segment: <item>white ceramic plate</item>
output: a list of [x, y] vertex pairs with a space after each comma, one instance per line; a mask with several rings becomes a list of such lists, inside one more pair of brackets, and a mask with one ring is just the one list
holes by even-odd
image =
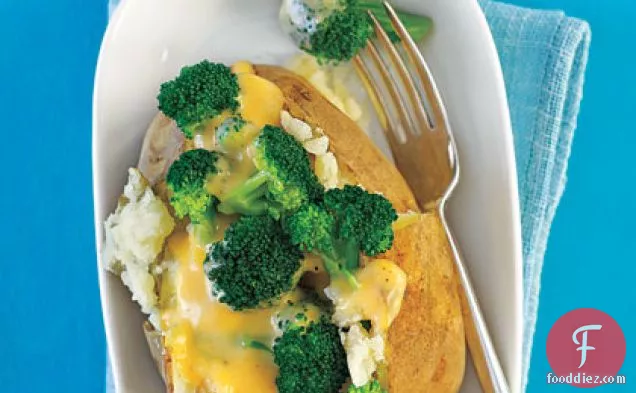
[[[522, 334], [522, 261], [516, 173], [512, 137], [503, 80], [495, 47], [483, 14], [475, 0], [395, 0], [395, 5], [403, 9], [432, 16], [436, 28], [423, 49], [444, 97], [459, 147], [463, 171], [459, 187], [451, 205], [451, 221], [456, 231], [510, 384], [515, 392], [520, 390]], [[156, 112], [156, 97], [160, 83], [173, 77], [182, 66], [198, 62], [204, 58], [226, 62], [245, 59], [255, 62], [282, 63], [296, 50], [277, 25], [279, 0], [136, 0], [122, 2], [104, 37], [95, 79], [93, 118], [93, 172], [97, 249], [101, 251], [103, 232], [102, 223], [115, 206], [126, 179], [126, 169], [136, 164], [144, 132]], [[104, 271], [99, 263], [99, 275], [103, 312], [110, 357], [112, 361], [115, 383], [119, 393], [162, 392], [162, 383], [150, 357], [141, 329], [143, 317], [118, 278]], [[478, 392], [479, 387], [469, 366], [462, 392]]]

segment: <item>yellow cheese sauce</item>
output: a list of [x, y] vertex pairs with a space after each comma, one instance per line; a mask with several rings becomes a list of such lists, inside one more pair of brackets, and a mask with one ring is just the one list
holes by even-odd
[[344, 279], [334, 280], [326, 290], [329, 297], [334, 301], [335, 307], [334, 320], [343, 324], [354, 321], [369, 320], [373, 321], [373, 330], [379, 333], [385, 333], [399, 312], [406, 287], [406, 273], [391, 261], [384, 259], [373, 259], [356, 271], [355, 276], [359, 284], [359, 288], [354, 288]]
[[228, 192], [243, 183], [257, 171], [249, 153], [249, 147], [233, 157], [228, 157], [218, 162], [217, 168], [221, 169], [222, 171], [210, 179], [206, 185], [206, 188], [209, 193], [216, 196], [219, 200], [223, 201]]
[[242, 61], [232, 65], [232, 71], [237, 74], [240, 92], [239, 98], [240, 106], [240, 113], [242, 118], [260, 128], [268, 124], [277, 126], [280, 125], [280, 113], [283, 108], [284, 102], [284, 96], [281, 90], [272, 82], [256, 75], [254, 69], [250, 63]]
[[264, 309], [236, 312], [213, 298], [204, 269], [205, 251], [195, 243], [187, 233], [174, 233], [168, 241], [168, 253], [175, 261], [174, 271], [164, 276], [171, 282], [165, 283], [172, 298], [167, 303], [161, 314], [167, 344], [176, 368], [183, 379], [194, 386], [199, 386], [205, 381], [213, 381], [218, 392], [250, 393], [256, 385], [263, 392], [276, 392], [275, 380], [277, 370], [271, 354], [263, 350], [244, 348], [242, 344], [246, 337], [256, 338], [268, 345], [272, 343], [275, 333], [271, 322], [274, 309]]
[[228, 109], [206, 123], [204, 130], [199, 134], [195, 135], [194, 140], [194, 148], [204, 148], [210, 150], [214, 150], [216, 147], [215, 131], [225, 120], [229, 118], [232, 114]]

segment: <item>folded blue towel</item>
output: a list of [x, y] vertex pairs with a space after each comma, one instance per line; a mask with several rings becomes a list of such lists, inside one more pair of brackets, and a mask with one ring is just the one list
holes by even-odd
[[520, 198], [524, 265], [524, 312], [523, 387], [526, 385], [537, 315], [541, 273], [550, 227], [566, 182], [566, 169], [580, 104], [591, 33], [587, 23], [578, 19], [566, 17], [562, 12], [532, 10], [486, 0], [481, 3], [490, 26], [499, 54], [505, 79], [514, 136]]
[[[524, 313], [523, 386], [526, 387], [533, 337], [536, 323], [541, 272], [549, 232], [554, 215], [565, 186], [567, 164], [579, 109], [591, 35], [590, 29], [587, 23], [578, 19], [566, 17], [562, 12], [530, 10], [487, 0], [481, 0], [481, 4], [488, 21], [498, 50], [505, 78], [514, 135], [521, 207], [524, 267]], [[107, 393], [113, 392], [109, 371]], [[118, 0], [109, 0], [109, 10], [113, 9]]]

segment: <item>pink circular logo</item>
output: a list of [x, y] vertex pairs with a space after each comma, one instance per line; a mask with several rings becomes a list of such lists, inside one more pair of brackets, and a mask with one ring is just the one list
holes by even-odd
[[548, 361], [555, 375], [556, 383], [565, 383], [579, 387], [593, 387], [612, 382], [622, 366], [626, 355], [626, 344], [624, 335], [618, 323], [609, 315], [601, 311], [590, 308], [581, 308], [569, 312], [559, 318], [549, 332], [546, 349]]

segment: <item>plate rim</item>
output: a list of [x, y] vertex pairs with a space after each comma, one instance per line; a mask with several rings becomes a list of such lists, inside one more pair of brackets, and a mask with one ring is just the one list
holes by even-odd
[[508, 375], [508, 382], [513, 392], [523, 390], [522, 383], [523, 373], [528, 371], [523, 369], [523, 333], [524, 324], [523, 320], [524, 308], [523, 299], [524, 295], [523, 274], [523, 244], [517, 162], [515, 152], [514, 135], [504, 75], [498, 50], [484, 11], [477, 0], [471, 0], [472, 5], [482, 29], [487, 32], [489, 39], [486, 44], [490, 47], [488, 53], [495, 65], [493, 69], [495, 73], [497, 85], [494, 89], [499, 97], [500, 109], [499, 114], [505, 130], [504, 134], [509, 172], [508, 174], [509, 194], [513, 207], [512, 212], [512, 229], [514, 241], [515, 259], [513, 263], [515, 271], [515, 291], [514, 295], [517, 305], [515, 318], [517, 326], [515, 333], [515, 340], [517, 348], [515, 352], [514, 368], [516, 372], [511, 379]]

